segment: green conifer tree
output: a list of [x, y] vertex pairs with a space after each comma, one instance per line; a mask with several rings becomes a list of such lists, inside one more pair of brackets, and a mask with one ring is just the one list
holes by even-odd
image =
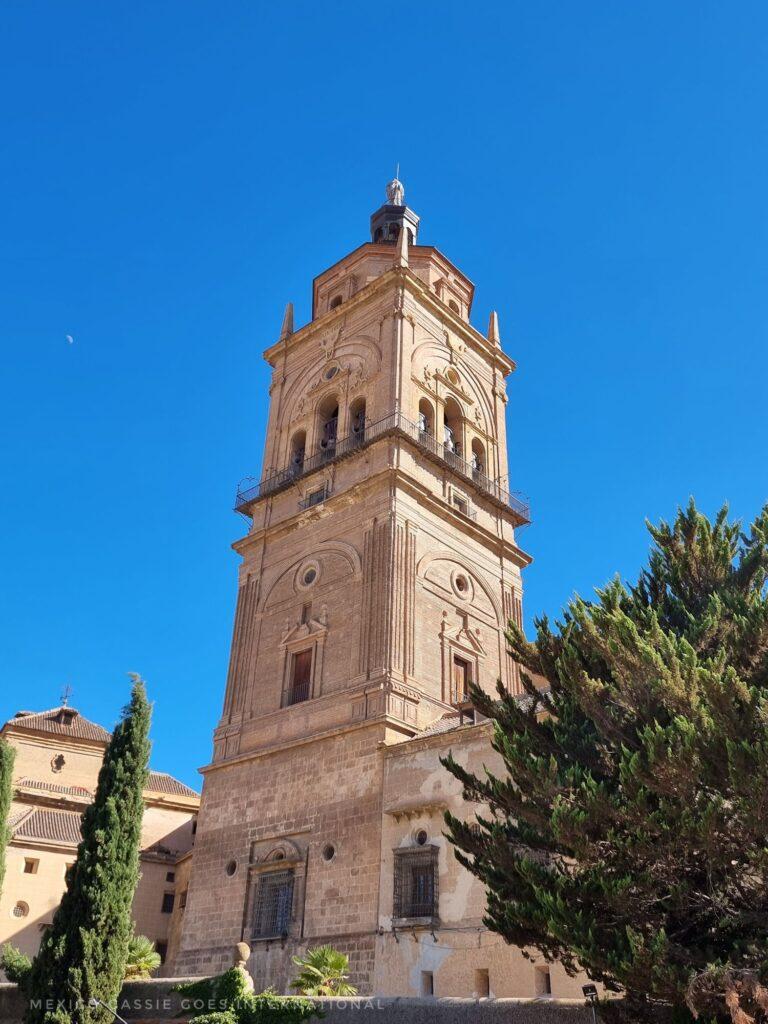
[[13, 768], [15, 757], [15, 750], [4, 740], [0, 738], [0, 894], [2, 892], [6, 863], [6, 850], [10, 835], [8, 824], [13, 793]]
[[123, 979], [129, 941], [132, 934], [131, 906], [139, 874], [139, 849], [149, 748], [148, 734], [151, 714], [143, 682], [134, 675], [131, 700], [109, 742], [99, 776], [95, 799], [83, 815], [82, 838], [75, 863], [68, 873], [67, 888], [23, 987], [29, 1001], [27, 1024], [113, 1024], [113, 1015], [92, 1000], [114, 1007]]
[[716, 1020], [767, 1020], [768, 927], [768, 505], [744, 535], [723, 509], [712, 523], [691, 504], [670, 525], [649, 526], [654, 543], [648, 567], [633, 587], [613, 581], [591, 602], [574, 599], [555, 631], [542, 619], [533, 644], [511, 623], [507, 632], [510, 652], [524, 669], [525, 700], [514, 699], [499, 688], [499, 701], [473, 688], [475, 706], [494, 723], [494, 747], [504, 761], [505, 773], [472, 775], [448, 757], [446, 766], [463, 784], [466, 797], [489, 807], [471, 822], [445, 817], [458, 859], [487, 886], [487, 925], [516, 945], [560, 961], [573, 973], [582, 964], [594, 979], [625, 993], [624, 1010], [630, 1020], [690, 1019], [690, 1008]]

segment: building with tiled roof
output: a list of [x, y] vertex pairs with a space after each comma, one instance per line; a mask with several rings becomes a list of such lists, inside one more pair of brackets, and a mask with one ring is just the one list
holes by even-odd
[[[50, 923], [65, 887], [66, 868], [76, 859], [82, 815], [95, 796], [99, 771], [111, 733], [76, 710], [65, 704], [42, 712], [21, 711], [3, 725], [0, 734], [17, 750], [14, 768], [14, 797], [8, 822], [11, 833], [4, 886], [0, 899], [0, 946], [8, 940], [28, 954], [36, 953], [44, 927]], [[166, 772], [150, 770], [145, 789], [145, 807], [142, 831], [141, 876], [134, 899], [135, 930], [153, 939], [162, 955], [167, 945], [174, 904], [182, 900], [180, 885], [188, 873], [199, 801], [198, 792]]]
[[84, 718], [76, 709], [64, 705], [47, 711], [39, 712], [18, 712], [7, 725], [12, 725], [14, 729], [55, 735], [107, 743], [111, 734], [101, 726]]
[[197, 799], [200, 795], [194, 790], [167, 773], [155, 771], [150, 771], [148, 780], [145, 789], [154, 793], [160, 793], [175, 796], [183, 796]]

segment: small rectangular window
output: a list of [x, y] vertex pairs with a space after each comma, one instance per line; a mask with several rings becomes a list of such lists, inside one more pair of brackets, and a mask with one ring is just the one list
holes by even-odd
[[476, 998], [481, 999], [490, 997], [489, 969], [475, 969], [474, 994]]
[[550, 971], [548, 966], [537, 966], [535, 969], [534, 983], [535, 981], [535, 995], [540, 996], [547, 996], [552, 994]]
[[24, 858], [24, 862], [23, 873], [28, 874], [36, 874], [39, 866], [39, 859], [28, 858]]
[[170, 914], [173, 912], [175, 900], [175, 894], [171, 892], [165, 892], [163, 896], [161, 908], [161, 913]]
[[291, 920], [294, 885], [294, 871], [278, 871], [263, 874], [259, 880], [254, 899], [252, 938], [270, 938], [281, 937], [288, 934]]
[[173, 883], [175, 880], [175, 872], [169, 870], [166, 874], [166, 882], [169, 883]]
[[424, 997], [430, 997], [434, 995], [434, 979], [433, 972], [429, 971], [421, 971], [421, 995]]
[[180, 909], [185, 909], [187, 904], [188, 889], [184, 889], [180, 895], [180, 901], [179, 903]]
[[438, 879], [437, 846], [399, 849], [395, 851], [394, 894], [393, 911], [395, 918], [436, 918], [438, 910]]
[[459, 495], [454, 493], [452, 499], [452, 503], [456, 509], [464, 515], [468, 515], [468, 503], [466, 499]]

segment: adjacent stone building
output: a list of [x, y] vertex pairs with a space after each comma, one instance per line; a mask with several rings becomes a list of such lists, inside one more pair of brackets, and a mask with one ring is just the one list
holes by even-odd
[[484, 335], [470, 324], [474, 286], [435, 246], [418, 244], [419, 218], [403, 202], [402, 185], [389, 184], [386, 203], [371, 217], [371, 238], [314, 279], [311, 322], [295, 329], [289, 304], [279, 339], [264, 354], [273, 371], [262, 477], [238, 493], [236, 509], [251, 519], [247, 534], [234, 545], [241, 561], [232, 650], [222, 716], [215, 731], [213, 760], [206, 768], [197, 840], [190, 867], [189, 897], [175, 924], [170, 960], [179, 974], [208, 973], [229, 965], [233, 943], [248, 940], [255, 983], [286, 990], [292, 974], [291, 956], [326, 942], [350, 955], [354, 981], [364, 993], [522, 996], [579, 994], [579, 984], [507, 947], [482, 927], [483, 890], [455, 861], [442, 833], [443, 808], [471, 812], [437, 758], [449, 749], [468, 764], [489, 762], [488, 723], [475, 724], [465, 698], [470, 679], [491, 691], [500, 678], [512, 693], [520, 688], [516, 667], [506, 653], [503, 631], [508, 619], [522, 620], [522, 571], [531, 559], [518, 545], [518, 532], [529, 520], [527, 501], [509, 490], [506, 428], [507, 380], [515, 364], [502, 348], [495, 313]]
[[[76, 859], [82, 813], [93, 798], [109, 734], [107, 730], [83, 717], [76, 709], [65, 705], [39, 713], [20, 711], [2, 727], [0, 734], [15, 748], [14, 789], [10, 820], [11, 837], [7, 852], [7, 868], [0, 903], [0, 946], [8, 940], [30, 956], [37, 951], [43, 929], [50, 923], [64, 891], [66, 870]], [[144, 794], [145, 806], [142, 829], [141, 876], [134, 899], [133, 913], [136, 932], [151, 937], [162, 957], [166, 956], [173, 910], [177, 902], [183, 902], [183, 871], [178, 868], [192, 848], [200, 795], [167, 773], [151, 771]]]

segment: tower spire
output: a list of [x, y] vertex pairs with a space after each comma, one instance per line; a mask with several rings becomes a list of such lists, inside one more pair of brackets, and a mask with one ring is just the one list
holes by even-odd
[[292, 334], [294, 330], [294, 308], [292, 302], [288, 302], [286, 306], [280, 334], [280, 340], [283, 340]]
[[489, 341], [498, 346], [501, 344], [499, 330], [499, 322], [497, 313], [494, 309], [490, 314], [487, 336]]

